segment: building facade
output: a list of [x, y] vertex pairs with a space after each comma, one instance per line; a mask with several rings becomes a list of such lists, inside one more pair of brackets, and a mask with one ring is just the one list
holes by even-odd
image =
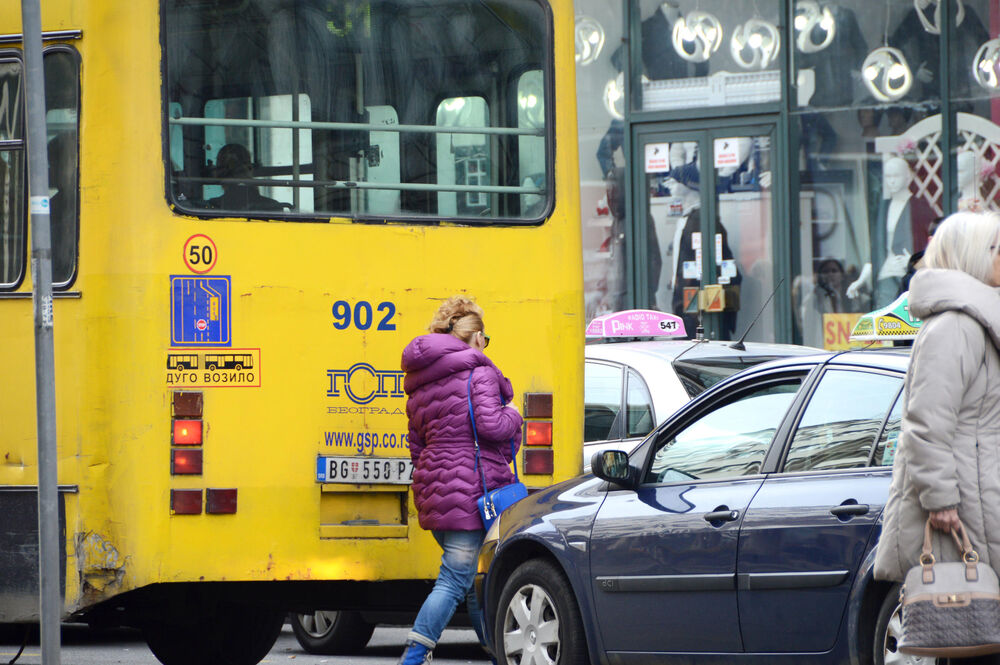
[[699, 323], [711, 337], [763, 341], [798, 342], [826, 348], [842, 348], [857, 315], [891, 303], [905, 288], [905, 276], [922, 253], [935, 220], [957, 210], [999, 210], [1000, 201], [1000, 2], [987, 0], [576, 0], [576, 41], [583, 238], [588, 317], [631, 306], [681, 313], [691, 334]]

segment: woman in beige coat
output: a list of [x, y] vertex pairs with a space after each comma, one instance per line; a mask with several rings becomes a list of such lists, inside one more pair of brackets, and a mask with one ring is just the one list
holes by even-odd
[[1000, 342], [1000, 280], [1000, 217], [994, 214], [961, 212], [951, 216], [938, 228], [926, 252], [923, 266], [910, 281], [909, 312], [924, 321], [914, 345], [906, 380], [901, 442], [893, 466], [893, 476], [875, 563], [875, 578], [901, 582], [909, 568], [917, 565], [927, 518], [935, 529], [934, 550], [943, 560], [959, 560], [957, 549], [948, 533], [961, 519], [980, 558], [1000, 573]]

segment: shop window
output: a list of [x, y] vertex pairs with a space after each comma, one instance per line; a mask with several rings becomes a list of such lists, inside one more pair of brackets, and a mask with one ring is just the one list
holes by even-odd
[[[677, 0], [670, 2], [639, 2], [642, 18], [640, 35], [641, 63], [642, 110], [662, 110], [777, 102], [781, 94], [780, 64], [784, 45], [780, 35], [779, 2], [775, 0], [733, 3], [726, 0]], [[608, 95], [617, 95], [619, 90], [609, 89]]]

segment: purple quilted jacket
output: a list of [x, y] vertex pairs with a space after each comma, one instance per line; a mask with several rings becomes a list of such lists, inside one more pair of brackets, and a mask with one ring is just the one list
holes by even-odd
[[405, 372], [404, 390], [408, 396], [409, 446], [414, 468], [412, 488], [421, 527], [428, 530], [474, 530], [483, 528], [476, 502], [483, 493], [481, 476], [475, 467], [474, 441], [468, 405], [470, 371], [472, 375], [471, 395], [479, 441], [480, 453], [488, 488], [493, 489], [513, 482], [510, 439], [514, 436], [515, 450], [520, 446], [522, 417], [516, 409], [503, 406], [513, 395], [510, 382], [486, 355], [449, 334], [429, 334], [414, 338], [402, 353], [402, 368]]

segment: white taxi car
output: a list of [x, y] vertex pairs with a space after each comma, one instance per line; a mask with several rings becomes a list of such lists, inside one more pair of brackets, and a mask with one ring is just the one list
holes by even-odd
[[628, 310], [595, 318], [588, 326], [585, 353], [584, 441], [584, 467], [588, 467], [593, 453], [606, 449], [630, 450], [679, 407], [719, 381], [748, 367], [773, 359], [795, 355], [812, 355], [817, 349], [798, 345], [687, 339], [682, 319], [671, 314], [649, 310]]

